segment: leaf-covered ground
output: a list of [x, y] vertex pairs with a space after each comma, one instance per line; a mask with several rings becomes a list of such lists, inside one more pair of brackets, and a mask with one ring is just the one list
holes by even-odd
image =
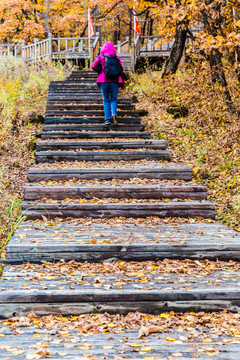
[[[217, 205], [217, 219], [240, 230], [240, 125], [238, 116], [229, 113], [223, 99], [221, 86], [212, 84], [209, 74], [209, 70], [203, 62], [195, 67], [188, 66], [178, 71], [176, 75], [163, 81], [160, 72], [148, 72], [132, 77], [127, 90], [127, 94], [137, 96], [139, 102], [136, 108], [148, 110], [149, 114], [143, 118], [147, 131], [151, 131], [155, 138], [167, 140], [171, 149], [172, 161], [188, 165], [193, 168], [195, 179], [207, 186], [211, 198]], [[183, 104], [189, 109], [189, 117], [174, 119], [166, 110], [171, 104]], [[233, 72], [229, 72], [229, 86], [235, 105], [239, 107], [239, 85]]]

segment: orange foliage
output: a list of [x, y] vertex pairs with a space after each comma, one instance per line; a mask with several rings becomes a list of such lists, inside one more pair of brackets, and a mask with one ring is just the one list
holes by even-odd
[[49, 1], [49, 8], [48, 10], [46, 0], [1, 0], [0, 7], [0, 16], [1, 20], [0, 27], [0, 43], [5, 42], [19, 42], [24, 39], [28, 43], [33, 42], [34, 38], [42, 39], [47, 37], [46, 20], [52, 32], [53, 36], [79, 36], [81, 33], [86, 23], [86, 18], [84, 12], [83, 3], [76, 0], [55, 0]]

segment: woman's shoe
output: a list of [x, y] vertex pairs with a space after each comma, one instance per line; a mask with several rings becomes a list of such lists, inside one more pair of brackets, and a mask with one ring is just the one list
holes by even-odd
[[113, 124], [114, 126], [118, 126], [117, 116], [115, 115], [112, 116]]
[[104, 125], [102, 129], [102, 131], [110, 131], [111, 121], [107, 120], [109, 121], [105, 121]]

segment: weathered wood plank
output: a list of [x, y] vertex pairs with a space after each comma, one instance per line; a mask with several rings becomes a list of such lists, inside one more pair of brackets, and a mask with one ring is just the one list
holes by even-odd
[[90, 150], [94, 150], [103, 149], [107, 150], [116, 149], [136, 149], [141, 148], [157, 150], [165, 150], [167, 142], [163, 140], [137, 140], [135, 141], [120, 141], [112, 142], [106, 141], [92, 142], [94, 141], [82, 142], [78, 141], [78, 142], [71, 141], [67, 142], [63, 141], [51, 142], [43, 142], [39, 141], [36, 145], [36, 150], [39, 151], [58, 150], [56, 149], [65, 150], [79, 149]]
[[131, 203], [90, 204], [63, 204], [59, 203], [55, 204], [40, 203], [34, 204], [34, 205], [23, 201], [22, 208], [25, 215], [28, 220], [40, 219], [44, 216], [52, 219], [57, 217], [64, 218], [72, 217], [73, 218], [80, 218], [85, 217], [100, 218], [104, 217], [109, 218], [120, 216], [127, 217], [141, 217], [156, 216], [161, 218], [170, 217], [200, 217], [214, 219], [215, 217], [215, 205], [207, 201], [203, 203], [193, 202], [186, 202], [152, 203], [154, 204], [146, 203], [141, 203], [137, 204]]
[[109, 160], [116, 161], [123, 160], [125, 161], [147, 159], [148, 160], [165, 160], [170, 161], [170, 151], [166, 150], [150, 151], [152, 150], [146, 151], [142, 150], [136, 151], [117, 151], [117, 150], [113, 152], [105, 151], [91, 151], [93, 152], [87, 151], [83, 152], [79, 151], [54, 151], [37, 151], [35, 154], [35, 159], [36, 163], [49, 163], [57, 161], [105, 161]]
[[[82, 125], [70, 124], [57, 124], [55, 125], [44, 125], [43, 130], [44, 132], [51, 131], [101, 131], [102, 129], [103, 124], [86, 124]], [[143, 132], [144, 130], [144, 125], [130, 124], [119, 124], [119, 126], [113, 128], [115, 133], [116, 132], [126, 131], [129, 132]], [[106, 133], [106, 132], [102, 133], [102, 135]]]
[[28, 178], [28, 182], [38, 182], [44, 180], [66, 180], [74, 178], [79, 179], [93, 179], [95, 178], [104, 180], [115, 179], [113, 178], [120, 179], [143, 178], [150, 179], [172, 179], [170, 180], [179, 179], [188, 181], [192, 179], [192, 171], [190, 167], [184, 166], [171, 166], [161, 167], [156, 162], [156, 168], [150, 168], [138, 167], [115, 169], [110, 167], [105, 169], [98, 168], [90, 168], [86, 169], [82, 168], [54, 169], [48, 168], [44, 169], [32, 168], [29, 169]]
[[[102, 104], [103, 100], [101, 95], [94, 95], [88, 94], [90, 95], [84, 96], [82, 95], [81, 97], [74, 95], [48, 95], [47, 103], [51, 104], [54, 103], [58, 103], [62, 104], [67, 103], [71, 104], [72, 102], [75, 104], [88, 104], [88, 103], [92, 104], [94, 99], [94, 104]], [[133, 100], [129, 99], [119, 98], [118, 100], [118, 104], [126, 104], [131, 105]]]
[[[87, 116], [104, 116], [104, 111], [100, 109], [98, 110], [65, 110], [67, 111], [61, 110], [46, 110], [45, 115], [47, 117], [62, 117], [62, 116], [66, 117], [68, 116], [73, 117], [75, 116], [80, 117], [84, 115]], [[139, 115], [140, 114], [136, 111], [132, 110], [120, 110], [122, 109], [118, 110], [118, 115], [121, 117], [138, 117]]]
[[11, 252], [7, 253], [7, 257], [6, 264], [20, 264], [28, 262], [35, 263], [40, 263], [43, 261], [55, 262], [63, 260], [68, 261], [74, 260], [82, 262], [86, 261], [91, 262], [100, 262], [111, 259], [129, 261], [142, 261], [167, 259], [172, 259], [185, 260], [183, 259], [200, 260], [207, 259], [209, 260], [240, 261], [240, 247], [236, 245], [235, 249], [228, 250], [227, 248], [222, 247], [222, 249], [210, 249], [207, 243], [204, 249], [197, 248], [191, 251], [183, 247], [182, 250], [178, 248], [176, 251], [148, 251], [147, 246], [145, 251], [115, 251], [107, 252], [109, 251], [101, 252], [95, 251], [94, 247], [90, 250], [86, 252], [82, 251], [83, 246], [80, 249], [71, 247], [68, 249], [60, 251], [53, 247], [46, 247], [46, 252], [28, 252], [26, 251], [17, 253]]
[[[45, 125], [50, 124], [64, 124], [68, 123], [75, 124], [98, 124], [98, 123], [103, 125], [104, 121], [104, 117], [98, 117], [94, 116], [96, 117], [74, 117], [76, 118], [68, 117], [45, 117], [45, 122], [44, 120]], [[137, 125], [141, 124], [141, 118], [139, 117], [135, 117], [137, 118], [131, 117], [127, 118], [119, 117], [118, 119], [118, 123], [121, 124], [137, 124]]]
[[[99, 110], [103, 110], [103, 104], [47, 104], [46, 111], [68, 111], [66, 110], [72, 111]], [[122, 103], [118, 104], [118, 109], [121, 110], [126, 110], [131, 111], [129, 110], [135, 111], [135, 107], [134, 105], [126, 104], [120, 104]]]
[[101, 90], [95, 89], [78, 88], [74, 89], [69, 88], [67, 89], [57, 88], [59, 89], [50, 88], [48, 92], [48, 95], [54, 95], [58, 94], [63, 95], [69, 94], [70, 95], [84, 95], [86, 96], [95, 94], [96, 95], [101, 95]]
[[[154, 360], [161, 359], [173, 358], [177, 355], [184, 358], [184, 360], [199, 357], [203, 360], [208, 360], [210, 356], [216, 356], [218, 360], [239, 360], [239, 343], [237, 333], [234, 337], [225, 333], [223, 328], [220, 333], [212, 330], [212, 326], [203, 326], [199, 329], [194, 329], [195, 336], [193, 338], [191, 327], [184, 326], [180, 334], [178, 326], [172, 326], [169, 330], [162, 333], [149, 334], [146, 339], [138, 339], [138, 335], [139, 325], [127, 329], [121, 326], [118, 333], [114, 332], [106, 333], [100, 329], [100, 333], [89, 333], [86, 338], [84, 333], [76, 331], [76, 324], [73, 320], [73, 328], [68, 329], [68, 337], [62, 331], [62, 322], [56, 323], [54, 330], [40, 327], [36, 328], [32, 323], [29, 327], [22, 325], [19, 331], [19, 325], [15, 327], [9, 325], [5, 326], [3, 321], [0, 325], [0, 330], [2, 335], [0, 341], [1, 353], [4, 359], [11, 357], [11, 360], [24, 360], [36, 357], [39, 350], [38, 344], [42, 344], [47, 348], [47, 352], [51, 354], [51, 359], [58, 360], [62, 357], [67, 360], [83, 360], [87, 357], [91, 358], [95, 357], [99, 360], [111, 360], [115, 358], [121, 358], [124, 353], [124, 359], [145, 359], [146, 355]], [[177, 341], [172, 341], [170, 347], [168, 337], [175, 339]], [[210, 338], [211, 346], [205, 340]], [[187, 339], [187, 347], [185, 342], [180, 339]], [[136, 344], [138, 347], [133, 348], [132, 344]], [[36, 345], [36, 333], [38, 338], [38, 342]], [[20, 315], [26, 315], [23, 311]], [[93, 318], [93, 324], [97, 324]], [[222, 341], [223, 333], [225, 341]], [[86, 340], [88, 345], [84, 345]]]
[[92, 187], [84, 186], [72, 186], [70, 187], [54, 185], [56, 186], [34, 186], [25, 186], [24, 191], [24, 199], [29, 201], [44, 198], [63, 200], [66, 198], [84, 198], [91, 199], [95, 197], [100, 199], [109, 198], [117, 198], [156, 199], [161, 199], [166, 198], [173, 199], [177, 198], [182, 199], [186, 199], [203, 200], [207, 198], [207, 194], [206, 187], [200, 186], [178, 186], [170, 185], [166, 186], [150, 185], [122, 185], [117, 187], [115, 186], [90, 186]]
[[44, 140], [45, 139], [60, 139], [58, 138], [67, 139], [74, 139], [78, 138], [81, 139], [85, 139], [104, 138], [117, 138], [127, 138], [146, 139], [150, 139], [151, 137], [151, 133], [141, 132], [137, 131], [127, 132], [122, 131], [120, 132], [113, 131], [107, 132], [103, 135], [103, 132], [98, 131], [98, 132], [94, 131], [90, 132], [91, 131], [76, 131], [72, 132], [66, 131], [49, 131], [45, 132], [42, 132], [41, 138]]
[[[33, 313], [39, 316], [43, 316], [51, 314], [60, 314], [64, 316], [75, 316], [88, 313], [102, 313], [117, 314], [115, 313], [126, 314], [136, 311], [153, 314], [158, 314], [169, 311], [182, 312], [190, 311], [197, 312], [202, 311], [209, 312], [226, 310], [233, 312], [238, 312], [240, 309], [240, 300], [224, 300], [210, 300], [166, 301], [152, 301], [148, 300], [143, 302], [136, 300], [133, 302], [122, 301], [116, 302], [77, 302], [65, 303], [67, 302], [59, 303], [41, 303], [37, 302], [21, 303], [0, 303], [0, 318], [9, 318], [17, 316], [27, 315]], [[226, 357], [222, 358], [225, 360]]]

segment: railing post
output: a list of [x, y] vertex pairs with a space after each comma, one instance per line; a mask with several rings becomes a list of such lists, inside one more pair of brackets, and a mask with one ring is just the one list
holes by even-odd
[[132, 42], [131, 47], [131, 66], [133, 72], [135, 69], [135, 44], [136, 43]]
[[89, 49], [90, 61], [89, 68], [93, 62], [93, 43], [91, 39], [91, 37], [89, 43]]
[[121, 52], [121, 41], [118, 40], [117, 45], [117, 51], [119, 55]]
[[37, 44], [39, 40], [37, 39], [39, 38], [35, 38], [34, 41], [34, 56], [35, 68], [37, 65]]
[[21, 55], [25, 62], [26, 59], [25, 58], [25, 40], [22, 40], [21, 43]]
[[49, 53], [48, 55], [50, 64], [52, 63], [53, 53], [52, 35], [50, 34], [48, 38], [48, 49]]

